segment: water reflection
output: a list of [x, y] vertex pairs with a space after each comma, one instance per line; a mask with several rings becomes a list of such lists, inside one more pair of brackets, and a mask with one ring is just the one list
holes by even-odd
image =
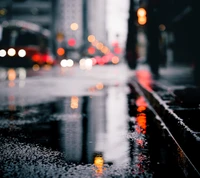
[[[9, 120], [8, 125], [1, 125], [3, 122], [0, 123], [0, 132], [2, 137], [7, 136], [13, 137], [18, 139], [24, 143], [33, 143], [51, 150], [61, 152], [68, 164], [82, 165], [89, 164], [94, 166], [92, 168], [94, 177], [100, 177], [107, 173], [113, 174], [110, 171], [119, 169], [124, 170], [117, 173], [122, 176], [126, 174], [130, 176], [143, 174], [151, 177], [148, 152], [147, 135], [147, 122], [148, 114], [145, 99], [133, 92], [127, 95], [127, 86], [104, 86], [104, 92], [100, 95], [91, 97], [89, 96], [81, 96], [61, 97], [54, 101], [37, 105], [18, 107], [15, 102], [16, 98], [10, 95], [9, 99], [9, 112], [1, 111], [2, 120]], [[99, 83], [101, 89], [103, 85]]]
[[[30, 141], [43, 144], [54, 148], [58, 150], [62, 150], [66, 155], [67, 162], [78, 162], [93, 163], [95, 153], [102, 152], [107, 158], [106, 162], [120, 162], [120, 152], [126, 152], [128, 143], [126, 136], [126, 130], [127, 114], [125, 105], [127, 100], [126, 95], [123, 91], [118, 92], [118, 87], [112, 87], [105, 93], [99, 96], [92, 96], [94, 97], [86, 96], [83, 97], [79, 96], [75, 96], [64, 98], [59, 98], [54, 102], [36, 105], [20, 107], [16, 104], [16, 97], [10, 93], [8, 100], [8, 111], [16, 111], [11, 114], [16, 120], [15, 124], [21, 127], [24, 133], [31, 137]], [[122, 146], [123, 150], [116, 150], [113, 155], [111, 153], [118, 143], [119, 147], [122, 139], [126, 146]], [[98, 88], [102, 88], [102, 84], [100, 83]], [[34, 122], [31, 122], [30, 118], [34, 118]], [[113, 107], [117, 109], [113, 113]], [[16, 122], [22, 120], [25, 122]], [[104, 145], [107, 144], [107, 147]], [[29, 120], [29, 124], [27, 124]]]
[[95, 154], [94, 161], [95, 168], [96, 176], [101, 176], [103, 174], [104, 168], [104, 160], [102, 155], [101, 154], [97, 154], [96, 156]]
[[149, 71], [141, 69], [139, 70], [137, 70], [136, 73], [136, 77], [139, 83], [145, 88], [150, 91], [152, 91], [152, 87], [153, 79], [152, 75]]
[[132, 172], [135, 174], [142, 174], [146, 172], [150, 171], [150, 154], [148, 151], [147, 131], [147, 114], [148, 110], [147, 108], [147, 104], [144, 97], [139, 95], [132, 90], [132, 93], [129, 94], [128, 97], [130, 119], [129, 124], [129, 136], [130, 152], [131, 164], [135, 166], [132, 167]]
[[[71, 162], [80, 164], [81, 163], [87, 163], [94, 164], [97, 153], [102, 153], [101, 156], [102, 160], [104, 155], [105, 155], [107, 148], [105, 148], [106, 138], [106, 120], [107, 120], [105, 112], [106, 101], [103, 94], [103, 96], [96, 96], [91, 98], [88, 96], [82, 97], [78, 97], [74, 96], [70, 98], [64, 98], [61, 105], [59, 100], [59, 108], [63, 108], [61, 112], [57, 117], [63, 116], [63, 119], [59, 121], [58, 127], [59, 133], [59, 141], [60, 147], [65, 156], [67, 162]], [[101, 168], [97, 165], [98, 169]], [[96, 159], [96, 164], [98, 162]]]

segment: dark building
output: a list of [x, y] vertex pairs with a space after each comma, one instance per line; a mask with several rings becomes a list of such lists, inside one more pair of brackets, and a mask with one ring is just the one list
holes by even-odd
[[7, 20], [12, 20], [10, 19], [17, 20], [21, 20], [31, 22], [40, 25], [45, 28], [50, 29], [52, 24], [52, 15], [53, 17], [52, 10], [52, 0], [9, 0], [11, 1], [5, 0], [1, 0], [0, 5], [0, 21]]
[[55, 12], [56, 6], [56, 1], [52, 0], [1, 0], [0, 3], [0, 23], [7, 20], [16, 20], [30, 22], [38, 25], [48, 30], [49, 30], [51, 39], [49, 39], [49, 43], [52, 50], [53, 51], [55, 44], [55, 40], [54, 36], [55, 36], [53, 25], [55, 24], [56, 16], [55, 17], [56, 11]]

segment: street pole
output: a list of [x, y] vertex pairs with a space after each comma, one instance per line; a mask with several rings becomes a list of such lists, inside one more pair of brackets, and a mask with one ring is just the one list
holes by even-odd
[[13, 0], [10, 0], [10, 1], [7, 6], [7, 13], [6, 20], [11, 20], [12, 18], [12, 12]]
[[152, 73], [156, 79], [159, 75], [160, 57], [160, 51], [159, 47], [160, 35], [159, 27], [160, 19], [161, 18], [159, 12], [160, 12], [158, 8], [159, 6], [160, 1], [150, 0], [147, 5], [147, 22], [146, 27], [148, 44], [147, 49], [147, 61], [150, 67]]
[[82, 18], [83, 26], [83, 42], [82, 49], [81, 51], [83, 55], [86, 51], [87, 47], [88, 42], [87, 44], [88, 30], [88, 11], [87, 4], [87, 0], [83, 0], [83, 5], [82, 10], [83, 16], [82, 14], [83, 20]]
[[51, 30], [51, 40], [50, 42], [51, 50], [54, 56], [56, 56], [56, 42], [55, 37], [56, 39], [56, 34], [55, 27], [54, 27], [56, 23], [55, 24], [57, 17], [57, 3], [59, 3], [55, 0], [51, 0], [51, 10], [52, 8], [51, 12], [52, 10], [51, 19], [52, 17], [51, 28], [50, 26]]
[[130, 69], [135, 69], [136, 67], [137, 54], [136, 50], [137, 36], [136, 16], [135, 6], [135, 2], [134, 0], [130, 0], [129, 3], [129, 11], [128, 26], [128, 30], [126, 42], [125, 53], [125, 58]]

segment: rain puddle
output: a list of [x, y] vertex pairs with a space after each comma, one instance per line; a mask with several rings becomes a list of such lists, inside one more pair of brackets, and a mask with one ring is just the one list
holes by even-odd
[[165, 142], [159, 128], [155, 125], [153, 121], [156, 117], [149, 108], [143, 96], [138, 95], [134, 88], [129, 86], [110, 86], [105, 89], [104, 94], [97, 96], [81, 96], [61, 97], [54, 101], [37, 105], [27, 106], [22, 107], [18, 106], [0, 111], [0, 177], [34, 177], [72, 177], [76, 178], [81, 177], [104, 177], [106, 178], [111, 177], [160, 178], [168, 177], [177, 174], [181, 177], [183, 177], [176, 164], [174, 164], [168, 148], [168, 143]]

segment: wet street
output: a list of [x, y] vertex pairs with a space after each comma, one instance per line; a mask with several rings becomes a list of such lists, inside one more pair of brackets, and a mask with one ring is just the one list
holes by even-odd
[[186, 178], [200, 178], [200, 126], [199, 118], [200, 112], [200, 55], [198, 47], [200, 41], [198, 20], [200, 0], [185, 1], [133, 0], [119, 1], [121, 0], [97, 0], [93, 1], [83, 0], [78, 1], [56, 0], [0, 0], [0, 178], [167, 178], [171, 177]]
[[81, 70], [78, 65], [71, 68], [61, 68], [58, 66], [51, 68], [45, 68], [35, 71], [31, 69], [27, 70], [22, 68], [14, 69], [0, 69], [0, 177], [24, 177], [28, 178], [45, 177], [71, 177], [75, 178], [80, 177], [130, 177], [153, 178], [168, 177], [177, 174], [181, 177], [184, 177], [172, 157], [168, 147], [169, 142], [164, 142], [163, 135], [166, 131], [164, 125], [162, 128], [156, 127], [154, 121], [157, 116], [152, 111], [144, 97], [129, 81], [133, 71], [130, 72], [125, 64], [121, 63], [117, 65], [95, 66], [90, 70]]

